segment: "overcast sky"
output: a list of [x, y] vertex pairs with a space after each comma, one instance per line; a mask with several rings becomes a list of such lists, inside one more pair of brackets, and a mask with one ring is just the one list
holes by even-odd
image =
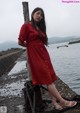
[[[69, 36], [80, 36], [80, 1], [78, 0], [72, 0], [72, 2], [74, 3], [68, 3], [65, 1], [70, 1], [68, 0], [64, 0], [65, 2], [62, 2], [62, 0], [26, 0], [24, 1], [29, 2], [29, 6], [30, 16], [32, 11], [32, 10], [37, 7], [42, 7], [45, 13], [46, 20], [47, 30], [48, 37], [54, 37], [58, 36], [62, 37]], [[24, 0], [0, 0], [0, 42], [9, 41], [16, 41], [17, 43], [17, 40], [21, 26], [24, 22], [23, 14], [23, 10], [22, 3]], [[74, 2], [73, 1], [78, 1], [78, 3]]]

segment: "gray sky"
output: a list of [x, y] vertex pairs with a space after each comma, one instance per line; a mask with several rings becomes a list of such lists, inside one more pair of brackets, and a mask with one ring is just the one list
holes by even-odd
[[[65, 1], [63, 4], [62, 0], [25, 0], [29, 2], [29, 7], [30, 15], [34, 8], [39, 7], [43, 8], [43, 9], [45, 13], [46, 20], [47, 30], [48, 37], [54, 37], [58, 36], [62, 37], [69, 36], [80, 36], [80, 2], [79, 0], [71, 0], [74, 1], [79, 1], [78, 3], [69, 3], [65, 2], [70, 0], [63, 0]], [[24, 0], [0, 0], [0, 43], [6, 41], [16, 41], [17, 43], [17, 40], [21, 26], [24, 22], [23, 13], [22, 3]]]

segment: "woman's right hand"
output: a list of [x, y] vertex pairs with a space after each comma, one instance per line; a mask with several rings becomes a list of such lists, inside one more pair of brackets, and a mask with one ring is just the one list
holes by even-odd
[[18, 44], [21, 46], [26, 47], [26, 42], [25, 41], [23, 42], [20, 40], [18, 40]]

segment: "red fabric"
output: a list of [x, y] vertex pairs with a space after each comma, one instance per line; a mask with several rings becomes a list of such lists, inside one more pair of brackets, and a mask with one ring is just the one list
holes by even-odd
[[41, 84], [50, 84], [56, 80], [57, 80], [57, 77], [54, 70], [52, 65], [51, 62], [48, 52], [45, 47], [44, 42], [43, 40], [41, 40], [43, 37], [44, 41], [45, 39], [46, 38], [44, 33], [40, 31], [42, 34], [42, 38], [39, 35], [39, 34], [33, 27], [30, 23], [26, 23], [28, 24], [23, 24], [20, 31], [19, 37], [18, 39], [22, 41], [26, 41], [27, 45], [25, 46], [27, 46], [27, 50], [28, 58], [30, 66], [32, 77], [32, 82], [34, 85], [38, 84], [36, 85]]

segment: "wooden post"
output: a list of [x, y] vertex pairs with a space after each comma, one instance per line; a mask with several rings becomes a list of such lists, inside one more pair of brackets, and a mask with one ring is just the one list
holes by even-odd
[[22, 2], [23, 8], [24, 21], [24, 22], [28, 22], [29, 20], [29, 13], [28, 2]]
[[[22, 2], [23, 8], [23, 13], [24, 19], [24, 23], [27, 23], [29, 20], [29, 11], [28, 2]], [[28, 77], [30, 81], [32, 79], [30, 70], [29, 66], [28, 57], [27, 58], [27, 63], [28, 73]]]

